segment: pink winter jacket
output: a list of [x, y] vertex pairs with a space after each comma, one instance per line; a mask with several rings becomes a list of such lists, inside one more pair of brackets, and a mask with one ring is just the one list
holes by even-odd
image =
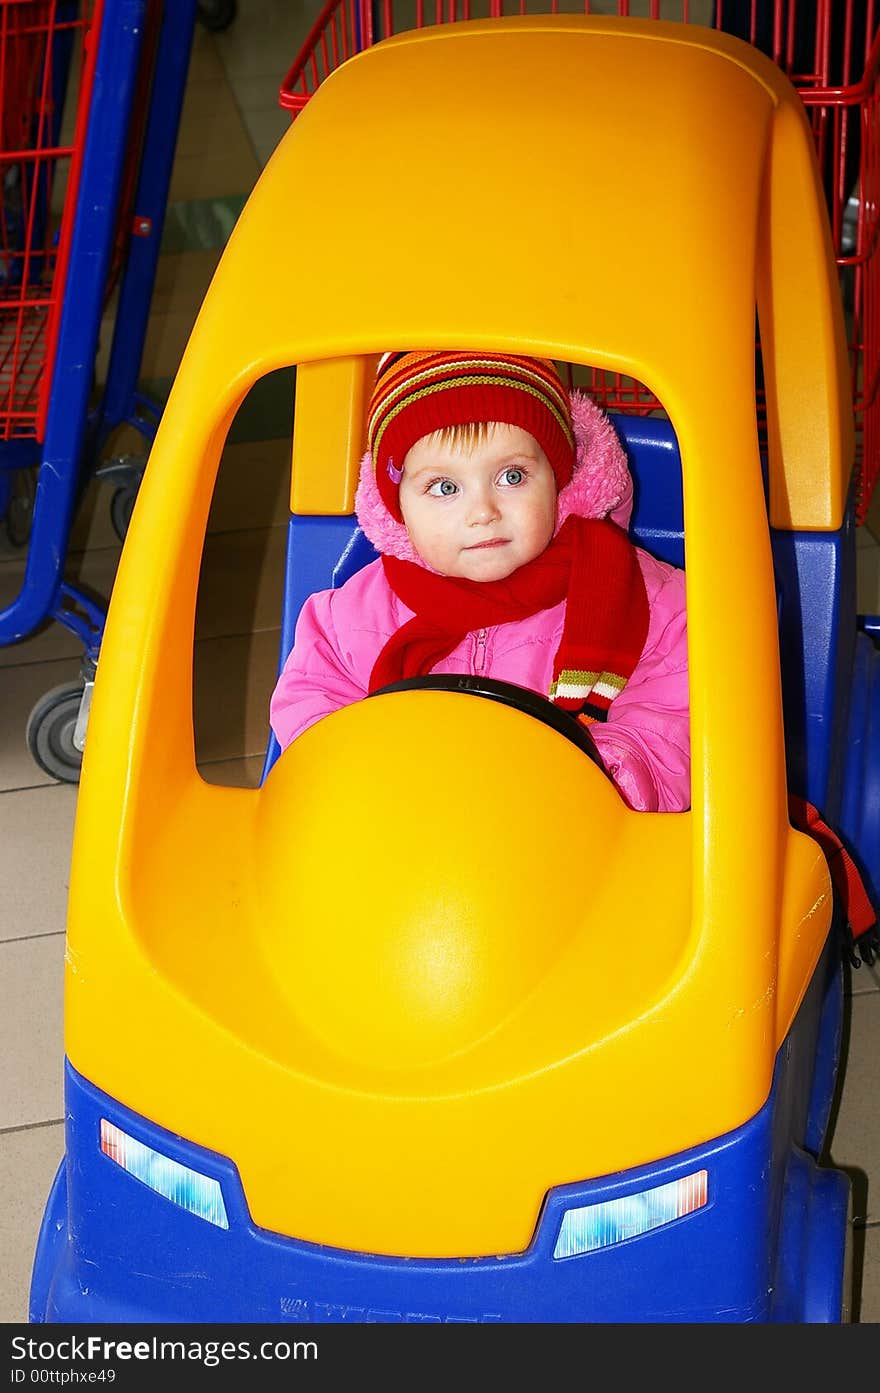
[[[638, 549], [650, 607], [649, 629], [642, 656], [622, 693], [612, 702], [606, 722], [593, 724], [589, 729], [606, 767], [629, 807], [647, 811], [682, 811], [690, 804], [688, 691], [684, 573]], [[294, 644], [271, 698], [269, 721], [282, 749], [318, 719], [367, 695], [371, 670], [386, 641], [413, 615], [389, 587], [380, 561], [374, 561], [336, 589], [315, 593], [305, 604], [297, 622]], [[470, 633], [432, 672], [481, 674], [548, 694], [554, 657], [562, 635], [565, 601], [528, 618]], [[572, 511], [584, 516], [608, 516], [625, 526], [632, 507], [632, 483], [621, 447], [609, 421], [587, 397], [573, 393], [572, 413], [578, 445], [578, 463], [572, 481], [560, 494], [557, 528]], [[417, 561], [404, 528], [392, 519], [379, 499], [368, 455], [363, 462], [356, 504], [360, 524], [377, 549]]]

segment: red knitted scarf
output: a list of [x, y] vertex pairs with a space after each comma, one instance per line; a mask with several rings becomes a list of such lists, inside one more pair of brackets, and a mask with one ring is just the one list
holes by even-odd
[[386, 555], [382, 558], [385, 574], [396, 595], [415, 615], [387, 641], [371, 672], [370, 693], [392, 682], [427, 674], [472, 631], [524, 618], [567, 600], [561, 641], [554, 662], [549, 699], [587, 722], [606, 719], [610, 702], [620, 693], [640, 658], [647, 637], [649, 614], [647, 595], [636, 552], [625, 532], [610, 521], [570, 516], [545, 551], [502, 581], [475, 582], [467, 579], [440, 576], [417, 564]]

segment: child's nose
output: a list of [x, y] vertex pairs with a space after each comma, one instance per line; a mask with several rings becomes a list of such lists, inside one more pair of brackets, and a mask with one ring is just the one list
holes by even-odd
[[474, 498], [471, 506], [469, 519], [471, 523], [476, 525], [489, 523], [497, 519], [500, 515], [497, 502], [491, 490], [485, 489], [480, 491]]

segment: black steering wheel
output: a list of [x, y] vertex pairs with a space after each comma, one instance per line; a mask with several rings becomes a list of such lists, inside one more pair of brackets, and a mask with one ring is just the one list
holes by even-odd
[[515, 684], [475, 675], [447, 673], [421, 676], [388, 684], [368, 695], [375, 696], [414, 690], [432, 690], [457, 692], [493, 700], [514, 708], [542, 722], [573, 743], [592, 760], [605, 775], [610, 778], [597, 748], [588, 729], [573, 716], [534, 691]]

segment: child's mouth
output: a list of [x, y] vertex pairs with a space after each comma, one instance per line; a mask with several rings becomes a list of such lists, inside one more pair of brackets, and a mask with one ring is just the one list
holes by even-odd
[[509, 539], [499, 538], [478, 543], [464, 549], [473, 550], [493, 548], [509, 544]]

